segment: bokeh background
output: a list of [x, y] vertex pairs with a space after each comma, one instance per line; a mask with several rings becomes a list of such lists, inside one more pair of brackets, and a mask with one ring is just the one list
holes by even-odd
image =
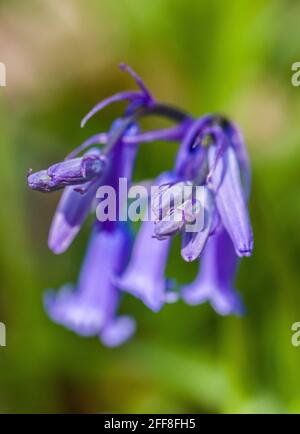
[[[291, 85], [291, 64], [300, 60], [299, 1], [284, 0], [7, 0], [0, 2], [0, 60], [7, 65], [7, 88], [0, 88], [0, 320], [7, 326], [7, 347], [0, 347], [0, 412], [60, 412], [300, 412], [300, 349], [291, 345], [291, 324], [300, 320], [300, 89]], [[253, 166], [253, 188], [250, 205], [255, 237], [254, 256], [242, 261], [236, 284], [247, 304], [247, 315], [242, 318], [217, 316], [208, 304], [190, 308], [182, 303], [167, 306], [158, 314], [151, 313], [138, 301], [126, 295], [121, 310], [132, 313], [138, 320], [138, 333], [128, 344], [116, 349], [105, 349], [97, 339], [83, 339], [52, 323], [43, 312], [42, 295], [45, 288], [59, 288], [64, 282], [75, 281], [84, 252], [89, 230], [88, 223], [68, 252], [61, 256], [54, 256], [47, 248], [47, 231], [60, 194], [45, 195], [27, 190], [26, 173], [30, 166], [37, 170], [59, 160], [91, 134], [104, 130], [123, 107], [114, 105], [91, 121], [85, 129], [79, 129], [80, 118], [99, 100], [119, 90], [135, 87], [132, 80], [117, 69], [120, 61], [126, 61], [139, 72], [159, 99], [178, 104], [199, 115], [212, 111], [223, 112], [240, 123], [247, 140]], [[158, 143], [142, 146], [134, 178], [150, 178], [172, 165], [177, 146]], [[197, 265], [184, 263], [180, 257], [177, 239], [166, 272], [181, 283], [193, 280]]]

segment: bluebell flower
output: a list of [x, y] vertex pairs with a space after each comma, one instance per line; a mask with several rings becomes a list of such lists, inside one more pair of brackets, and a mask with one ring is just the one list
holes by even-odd
[[142, 224], [136, 238], [130, 262], [126, 270], [120, 279], [115, 279], [116, 284], [123, 290], [142, 300], [150, 309], [156, 312], [160, 310], [166, 301], [167, 297], [168, 282], [165, 276], [165, 271], [170, 245], [170, 239], [159, 241], [153, 237], [154, 222], [145, 220]]
[[[194, 122], [188, 130], [185, 138], [182, 143], [179, 151], [175, 168], [177, 175], [183, 179], [192, 181], [199, 185], [209, 188], [213, 195], [216, 207], [209, 206], [210, 210], [207, 213], [207, 218], [213, 221], [212, 213], [218, 212], [225, 228], [231, 236], [236, 251], [239, 256], [249, 256], [253, 248], [253, 236], [247, 206], [247, 199], [242, 182], [242, 176], [236, 149], [233, 144], [227, 131], [219, 125], [214, 125], [215, 119], [207, 116]], [[201, 144], [201, 140], [209, 136], [211, 143], [206, 147]]]
[[[154, 182], [157, 191], [148, 201], [148, 206], [151, 210], [151, 219], [142, 222], [133, 242], [123, 223], [116, 218], [106, 218], [94, 224], [88, 248], [76, 286], [66, 284], [59, 292], [47, 291], [45, 298], [45, 306], [49, 315], [54, 321], [83, 336], [98, 336], [103, 344], [111, 347], [119, 345], [131, 337], [135, 330], [135, 321], [129, 316], [118, 316], [118, 309], [122, 296], [128, 293], [140, 299], [150, 309], [157, 312], [167, 303], [176, 302], [180, 296], [187, 303], [193, 305], [209, 301], [220, 315], [243, 313], [243, 302], [234, 287], [234, 279], [240, 257], [251, 255], [253, 248], [253, 237], [247, 203], [249, 198], [251, 179], [249, 160], [242, 135], [237, 125], [218, 115], [209, 114], [196, 119], [183, 110], [157, 101], [138, 75], [127, 65], [121, 64], [121, 69], [133, 76], [139, 90], [120, 92], [101, 101], [82, 120], [81, 127], [109, 104], [124, 101], [128, 104], [123, 116], [114, 121], [108, 132], [99, 132], [71, 151], [64, 160], [38, 172], [29, 172], [27, 181], [30, 189], [48, 192], [64, 189], [50, 228], [48, 243], [53, 253], [60, 254], [67, 250], [91, 212], [101, 210], [106, 204], [98, 189], [105, 186], [113, 190], [118, 200], [115, 204], [116, 216], [127, 214], [127, 192], [119, 188], [119, 178], [125, 178], [129, 188], [137, 154], [140, 144], [156, 141], [176, 141], [180, 144], [173, 168], [159, 175]], [[181, 257], [187, 262], [199, 260], [199, 272], [194, 282], [184, 285], [178, 292], [176, 283], [166, 277], [165, 273], [172, 237], [181, 236]], [[160, 116], [171, 120], [176, 124], [168, 128], [141, 132], [139, 122], [145, 116]]]
[[200, 304], [208, 300], [215, 310], [222, 315], [235, 314], [239, 315], [243, 313], [244, 309], [242, 301], [239, 295], [233, 285], [238, 263], [238, 258], [236, 254], [231, 240], [224, 228], [220, 227], [218, 231], [210, 237], [205, 248], [199, 264], [199, 271], [195, 281], [188, 285], [183, 286], [181, 290], [182, 297], [185, 302], [192, 305]]
[[112, 275], [118, 275], [124, 269], [130, 249], [129, 239], [127, 231], [119, 227], [112, 231], [101, 229], [97, 223], [91, 237], [76, 289], [70, 285], [66, 285], [57, 293], [49, 290], [45, 296], [45, 307], [50, 317], [56, 322], [83, 336], [98, 336], [107, 346], [115, 346], [120, 344], [132, 335], [135, 329], [135, 322], [129, 317], [117, 317], [117, 311], [121, 295], [112, 282]]
[[225, 149], [222, 156], [218, 159], [217, 154], [217, 147], [211, 146], [208, 153], [209, 161], [209, 166], [212, 170], [210, 181], [211, 188], [214, 193], [216, 206], [224, 226], [231, 238], [238, 256], [247, 256], [251, 255], [253, 247], [253, 239], [249, 216], [245, 196], [243, 190], [238, 162], [234, 149], [229, 146]]
[[[49, 315], [54, 321], [64, 325], [75, 332], [85, 336], [99, 335], [102, 342], [109, 346], [115, 346], [122, 343], [133, 333], [135, 328], [134, 321], [128, 317], [115, 317], [120, 297], [120, 293], [114, 284], [112, 278], [122, 272], [130, 250], [127, 234], [118, 222], [109, 222], [97, 223], [91, 238], [88, 250], [80, 275], [77, 289], [72, 289], [68, 286], [63, 287], [58, 294], [48, 292], [45, 299], [45, 305]], [[49, 244], [56, 253], [65, 249], [82, 223], [83, 218], [90, 210], [92, 202], [95, 198], [96, 190], [103, 181], [118, 190], [118, 177], [125, 177], [130, 181], [137, 147], [130, 144], [123, 144], [121, 135], [116, 142], [107, 164], [107, 171], [92, 185], [85, 186], [87, 190], [83, 192], [72, 190], [70, 186], [65, 191], [54, 217], [49, 237]], [[133, 124], [126, 129], [123, 136], [136, 134], [139, 129]], [[118, 120], [113, 123], [110, 134], [113, 135], [122, 125], [122, 120]], [[69, 225], [72, 217], [76, 219], [77, 225]], [[121, 199], [118, 203], [122, 206]], [[73, 195], [77, 195], [74, 201]], [[65, 222], [69, 223], [68, 228]]]
[[[250, 183], [250, 170], [247, 156], [242, 136], [233, 124], [222, 119], [208, 115], [195, 121], [189, 128], [179, 150], [175, 167], [175, 172], [177, 176], [203, 187], [206, 197], [202, 206], [204, 217], [204, 224], [198, 232], [188, 232], [184, 223], [182, 227], [182, 244], [181, 255], [187, 261], [191, 261], [201, 258], [200, 265], [200, 273], [194, 284], [183, 288], [181, 292], [184, 300], [195, 303], [198, 299], [200, 304], [205, 298], [197, 295], [209, 292], [206, 298], [211, 299], [216, 310], [223, 314], [241, 312], [241, 303], [237, 295], [230, 287], [226, 273], [220, 272], [213, 283], [207, 284], [202, 284], [202, 276], [212, 275], [212, 269], [218, 270], [220, 267], [219, 263], [223, 257], [234, 257], [250, 256], [253, 249], [253, 235], [247, 205]], [[232, 280], [236, 268], [228, 273]], [[165, 225], [164, 235], [167, 235], [168, 226]], [[222, 229], [223, 236], [215, 234]], [[169, 236], [174, 236], [173, 231], [169, 231]], [[221, 308], [222, 303], [228, 307]], [[214, 291], [207, 289], [214, 287]], [[192, 294], [195, 289], [195, 298]], [[224, 268], [229, 270], [229, 265]], [[204, 247], [209, 243], [208, 248]], [[164, 230], [160, 226], [160, 231]]]
[[[169, 299], [169, 282], [165, 275], [165, 271], [170, 245], [170, 238], [159, 241], [153, 237], [154, 225], [154, 221], [144, 221], [141, 226], [137, 235], [128, 267], [120, 277], [115, 279], [116, 284], [123, 290], [142, 300], [151, 310], [158, 312]], [[170, 181], [174, 178], [172, 173], [164, 173], [156, 180], [155, 184], [160, 185]]]

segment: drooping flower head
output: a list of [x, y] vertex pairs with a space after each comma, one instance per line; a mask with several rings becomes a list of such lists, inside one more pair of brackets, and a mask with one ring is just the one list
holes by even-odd
[[[101, 132], [91, 137], [70, 153], [63, 161], [38, 172], [28, 174], [28, 187], [42, 192], [63, 191], [50, 228], [48, 243], [51, 250], [57, 254], [67, 251], [89, 214], [96, 212], [97, 220], [94, 224], [87, 252], [76, 286], [66, 285], [57, 293], [48, 290], [45, 297], [45, 306], [49, 315], [54, 321], [83, 336], [98, 336], [106, 346], [116, 346], [127, 340], [135, 330], [134, 320], [128, 316], [118, 316], [118, 308], [122, 297], [128, 293], [138, 298], [153, 311], [157, 312], [167, 303], [177, 301], [180, 295], [187, 304], [198, 304], [208, 300], [219, 314], [242, 313], [241, 299], [232, 287], [239, 257], [252, 255], [253, 237], [247, 205], [250, 189], [250, 166], [244, 141], [237, 125], [220, 116], [209, 114], [196, 119], [183, 110], [157, 102], [140, 77], [127, 65], [121, 64], [121, 69], [130, 73], [140, 90], [121, 92], [107, 98], [96, 105], [83, 119], [81, 127], [109, 104], [126, 100], [128, 104], [123, 115], [113, 122], [108, 132]], [[127, 192], [120, 188], [120, 179], [125, 179], [129, 189], [138, 150], [142, 143], [157, 141], [176, 141], [180, 144], [173, 168], [158, 176], [154, 182], [155, 192], [146, 201], [151, 211], [151, 218], [142, 223], [133, 243], [127, 227], [119, 216], [127, 216]], [[177, 285], [166, 278], [165, 271], [172, 240], [177, 234], [182, 238], [181, 257], [187, 262], [199, 260], [199, 272], [195, 281], [182, 287], [178, 294], [175, 290]], [[155, 116], [166, 117], [175, 123], [173, 127], [149, 131], [141, 131], [139, 123], [144, 116]], [[102, 211], [111, 205], [115, 211], [113, 219]], [[103, 189], [114, 194], [110, 197], [103, 197]], [[99, 213], [106, 217], [99, 220]]]

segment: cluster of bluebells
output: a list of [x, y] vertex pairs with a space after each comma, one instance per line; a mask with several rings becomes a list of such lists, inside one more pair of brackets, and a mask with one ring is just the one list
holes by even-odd
[[[76, 286], [65, 285], [57, 292], [47, 290], [44, 300], [46, 310], [54, 321], [83, 336], [98, 336], [102, 343], [111, 347], [120, 345], [133, 335], [135, 328], [135, 323], [132, 317], [117, 314], [121, 298], [125, 291], [138, 298], [153, 311], [158, 312], [164, 305], [181, 299], [188, 304], [195, 305], [208, 301], [220, 315], [243, 313], [242, 300], [233, 285], [239, 258], [251, 255], [253, 247], [253, 236], [247, 206], [250, 187], [250, 169], [245, 145], [238, 127], [232, 122], [218, 115], [205, 115], [199, 118], [194, 118], [183, 110], [156, 101], [143, 82], [131, 68], [122, 63], [121, 68], [132, 75], [139, 89], [115, 94], [96, 105], [82, 121], [82, 127], [94, 115], [111, 103], [126, 100], [127, 107], [123, 115], [112, 124], [108, 132], [94, 135], [73, 151], [61, 162], [53, 165], [46, 170], [28, 174], [28, 184], [30, 188], [44, 192], [63, 191], [50, 228], [48, 244], [53, 253], [60, 254], [67, 250], [90, 213], [94, 212], [97, 205], [97, 189], [102, 185], [112, 186], [121, 196], [117, 203], [118, 208], [127, 206], [127, 199], [119, 190], [119, 178], [126, 178], [130, 186], [137, 152], [142, 143], [157, 141], [175, 141], [179, 143], [179, 149], [172, 169], [159, 175], [153, 183], [158, 187], [158, 194], [152, 205], [156, 216], [155, 220], [143, 221], [134, 240], [127, 222], [95, 220], [86, 254]], [[200, 270], [195, 280], [176, 290], [164, 274], [172, 239], [176, 234], [182, 238], [181, 257], [188, 262], [198, 260]], [[179, 209], [164, 199], [166, 194], [175, 193], [185, 186], [201, 186], [203, 193], [204, 221], [197, 231], [188, 231], [187, 226], [195, 217], [193, 196], [189, 198]], [[148, 115], [162, 116], [174, 122], [174, 126], [160, 130], [140, 131], [139, 120]]]

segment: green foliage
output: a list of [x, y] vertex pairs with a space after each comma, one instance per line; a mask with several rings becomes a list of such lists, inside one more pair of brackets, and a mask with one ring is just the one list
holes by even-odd
[[[7, 325], [7, 348], [0, 348], [0, 412], [300, 412], [299, 348], [291, 346], [291, 324], [300, 320], [300, 243], [299, 130], [300, 90], [291, 86], [291, 64], [299, 60], [299, 4], [293, 1], [231, 0], [159, 0], [103, 0], [45, 1], [19, 1], [0, 3], [2, 38], [6, 45], [4, 62], [8, 65], [7, 88], [1, 88], [0, 147], [1, 184], [0, 233], [0, 320]], [[79, 120], [94, 103], [113, 92], [134, 84], [116, 68], [119, 61], [126, 61], [140, 73], [158, 98], [180, 104], [197, 114], [212, 111], [222, 111], [240, 123], [246, 136], [253, 165], [253, 191], [250, 205], [255, 237], [254, 256], [242, 261], [237, 286], [245, 300], [248, 311], [244, 318], [225, 318], [217, 316], [208, 305], [189, 307], [182, 303], [165, 307], [160, 314], [152, 314], [139, 302], [126, 295], [122, 307], [137, 317], [138, 335], [122, 348], [111, 350], [102, 347], [98, 341], [80, 338], [52, 323], [43, 312], [42, 297], [44, 288], [57, 288], [65, 282], [75, 280], [84, 251], [88, 228], [83, 230], [69, 252], [57, 258], [47, 250], [47, 232], [58, 196], [44, 196], [26, 189], [26, 173], [29, 166], [38, 169], [58, 160], [90, 134], [106, 129], [120, 107], [112, 106], [83, 130], [79, 128]], [[135, 179], [153, 177], [166, 167], [171, 167], [176, 150], [175, 145], [158, 143], [144, 146], [138, 159]], [[196, 271], [195, 265], [183, 263], [177, 249], [173, 248], [167, 273], [181, 282], [191, 281]]]

